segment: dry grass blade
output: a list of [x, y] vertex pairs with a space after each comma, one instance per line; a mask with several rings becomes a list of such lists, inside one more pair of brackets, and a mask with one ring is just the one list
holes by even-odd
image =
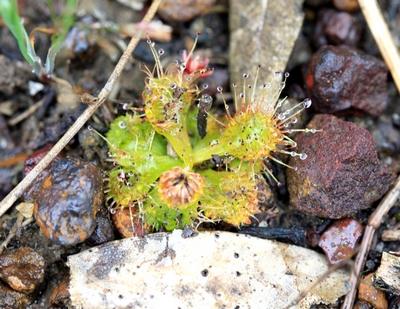
[[[61, 138], [51, 149], [46, 155], [25, 177], [0, 203], [0, 217], [4, 214], [34, 181], [39, 175], [52, 161], [78, 132], [90, 118], [98, 108], [100, 106], [105, 102], [122, 71], [131, 56], [134, 49], [142, 36], [140, 32], [135, 35], [131, 39], [126, 49], [120, 58], [109, 78], [107, 82], [100, 92], [97, 98], [94, 98], [89, 106], [79, 117], [75, 122]], [[141, 23], [147, 23], [151, 21], [155, 14], [162, 0], [154, 0], [148, 10]]]
[[389, 69], [397, 87], [400, 91], [400, 57], [393, 39], [379, 7], [376, 0], [359, 0], [359, 4], [372, 34]]
[[[390, 70], [398, 90], [400, 90], [400, 56], [395, 45], [387, 25], [384, 19], [376, 0], [358, 0], [364, 16], [385, 61]], [[367, 257], [376, 230], [380, 225], [383, 219], [399, 197], [400, 193], [400, 178], [399, 176], [394, 187], [385, 197], [371, 216], [367, 227], [366, 227], [360, 249], [355, 261], [355, 265], [350, 278], [351, 289], [347, 295], [341, 309], [352, 309], [359, 281], [359, 277]]]
[[363, 238], [360, 246], [360, 250], [356, 258], [353, 270], [351, 274], [350, 280], [351, 288], [349, 292], [346, 296], [345, 300], [342, 306], [342, 309], [349, 309], [353, 308], [353, 304], [355, 299], [360, 274], [364, 265], [368, 253], [376, 230], [380, 225], [384, 216], [385, 216], [398, 199], [400, 195], [400, 176], [396, 182], [395, 186], [389, 192], [381, 202], [377, 208], [371, 216], [369, 220], [368, 225], [365, 230]]

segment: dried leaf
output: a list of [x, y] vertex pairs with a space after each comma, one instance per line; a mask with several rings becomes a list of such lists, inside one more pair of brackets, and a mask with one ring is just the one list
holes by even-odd
[[[176, 230], [172, 234], [160, 233], [148, 235], [143, 238], [129, 238], [112, 242], [69, 257], [68, 263], [71, 271], [70, 289], [72, 304], [78, 308], [220, 308], [283, 308], [296, 298], [299, 292], [305, 290], [329, 268], [324, 256], [311, 250], [295, 246], [257, 238], [246, 235], [223, 232], [202, 232], [192, 237], [184, 238], [182, 231]], [[332, 303], [347, 292], [348, 273], [341, 270], [331, 274], [319, 284], [298, 304], [297, 308], [310, 308], [311, 304]]]

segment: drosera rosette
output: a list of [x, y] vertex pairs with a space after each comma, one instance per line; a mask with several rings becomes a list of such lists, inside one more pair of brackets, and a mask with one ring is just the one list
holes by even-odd
[[[267, 159], [291, 168], [277, 157], [281, 154], [287, 154], [305, 160], [307, 155], [295, 152], [296, 143], [287, 135], [296, 131], [316, 132], [310, 129], [290, 129], [296, 121], [296, 116], [311, 105], [311, 100], [306, 100], [294, 106], [286, 108], [286, 100], [279, 98], [288, 76], [277, 72], [271, 83], [258, 85], [258, 67], [254, 80], [249, 84], [249, 74], [243, 74], [243, 84], [240, 89], [233, 84], [234, 110], [230, 109], [222, 93], [222, 87], [216, 90], [221, 93], [226, 110], [226, 117], [217, 117], [211, 112], [212, 98], [197, 87], [196, 81], [212, 73], [206, 66], [209, 62], [193, 56], [193, 50], [184, 54], [173, 70], [163, 70], [160, 59], [163, 51], [157, 51], [153, 42], [147, 41], [156, 61], [153, 72], [146, 68], [147, 77], [143, 94], [144, 109], [142, 113], [129, 113], [114, 120], [106, 137], [114, 166], [109, 173], [107, 193], [113, 207], [128, 207], [135, 205], [144, 225], [155, 230], [171, 230], [188, 226], [196, 227], [203, 222], [224, 221], [236, 227], [250, 223], [255, 214], [259, 212], [259, 183], [264, 181], [263, 174], [277, 180], [264, 163]], [[220, 168], [215, 168], [210, 160], [217, 157], [222, 159]]]
[[147, 77], [143, 94], [144, 109], [147, 120], [151, 123], [155, 130], [166, 137], [176, 153], [178, 157], [182, 159], [187, 166], [191, 167], [193, 164], [192, 160], [191, 143], [189, 137], [187, 125], [187, 116], [192, 105], [199, 93], [196, 83], [197, 79], [208, 75], [211, 71], [205, 67], [209, 62], [199, 63], [199, 60], [192, 60], [194, 47], [189, 54], [184, 53], [184, 58], [182, 62], [177, 61], [177, 70], [173, 70], [165, 72], [160, 60], [163, 50], [155, 51], [154, 43], [149, 40], [147, 40], [155, 60], [155, 72], [151, 72], [147, 69]]
[[[261, 67], [258, 67], [253, 82], [248, 84], [249, 74], [243, 74], [243, 82], [240, 91], [236, 84], [232, 84], [234, 101], [235, 113], [231, 112], [227, 103], [222, 95], [227, 114], [226, 119], [220, 122], [219, 134], [212, 130], [194, 150], [195, 163], [210, 159], [213, 155], [232, 156], [243, 162], [253, 163], [252, 171], [257, 173], [261, 167], [270, 177], [277, 181], [273, 174], [265, 165], [260, 163], [267, 159], [290, 168], [292, 168], [280, 160], [276, 154], [285, 154], [305, 160], [308, 156], [304, 153], [295, 152], [296, 142], [288, 135], [299, 131], [314, 133], [318, 131], [314, 129], [292, 129], [291, 126], [297, 122], [296, 116], [311, 106], [311, 100], [307, 99], [286, 109], [287, 97], [280, 99], [280, 95], [285, 85], [289, 75], [278, 72], [273, 76], [272, 82], [258, 85], [258, 73]], [[221, 87], [218, 91], [222, 94]]]

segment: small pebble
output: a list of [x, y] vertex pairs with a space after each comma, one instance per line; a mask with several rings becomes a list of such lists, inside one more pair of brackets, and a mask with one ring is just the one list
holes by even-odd
[[70, 301], [69, 284], [69, 278], [65, 278], [65, 279], [59, 282], [52, 290], [49, 297], [49, 303], [57, 308], [61, 307], [64, 308], [69, 308]]
[[371, 306], [366, 302], [358, 300], [354, 305], [354, 309], [371, 309]]
[[130, 209], [128, 207], [124, 208], [119, 208], [115, 209], [115, 213], [112, 216], [112, 220], [116, 229], [117, 229], [121, 236], [125, 238], [136, 236], [144, 236], [145, 232], [142, 222], [138, 216], [137, 207], [131, 207]]
[[102, 213], [101, 213], [97, 215], [96, 220], [97, 225], [93, 233], [88, 240], [87, 240], [90, 245], [98, 245], [114, 240], [115, 238], [113, 227], [111, 220], [108, 216], [108, 214], [106, 215]]
[[357, 221], [349, 218], [345, 218], [337, 221], [326, 230], [322, 235], [319, 241], [319, 245], [324, 251], [328, 259], [331, 264], [335, 264], [345, 260], [351, 258], [353, 254], [358, 241], [362, 234], [363, 226]]
[[213, 0], [165, 0], [161, 2], [158, 10], [158, 14], [163, 18], [171, 22], [185, 22], [190, 20], [200, 15], [207, 13], [217, 1]]
[[32, 299], [27, 295], [26, 294], [15, 291], [4, 285], [0, 282], [0, 308], [9, 309], [26, 309], [28, 306], [32, 301]]
[[0, 278], [5, 282], [13, 289], [19, 292], [30, 294], [42, 283], [44, 279], [46, 263], [43, 257], [37, 253], [32, 249], [28, 247], [22, 247], [4, 254], [0, 256]]
[[68, 158], [56, 158], [52, 163], [38, 178], [35, 183], [25, 194], [25, 200], [35, 202], [34, 217], [42, 232], [47, 238], [61, 245], [73, 245], [85, 241], [93, 232], [96, 226], [96, 214], [102, 202], [103, 196], [103, 190], [102, 175], [100, 169], [92, 163], [75, 158], [70, 157]]
[[326, 9], [319, 12], [318, 17], [313, 36], [314, 43], [318, 47], [328, 44], [339, 45], [343, 44], [350, 46], [356, 46], [361, 38], [362, 30], [360, 22], [352, 15], [346, 12], [341, 12], [331, 9]]
[[309, 94], [312, 99], [314, 108], [319, 112], [326, 113], [332, 113], [351, 108], [362, 110], [374, 116], [378, 116], [382, 114], [388, 102], [387, 86], [387, 69], [384, 63], [380, 60], [372, 56], [346, 46], [323, 46], [312, 56], [306, 76], [306, 86]]
[[287, 170], [287, 179], [291, 206], [300, 211], [319, 217], [335, 219], [351, 216], [360, 210], [369, 208], [386, 193], [394, 177], [379, 159], [372, 136], [367, 130], [350, 122], [344, 121], [332, 115], [315, 115], [307, 127], [322, 130], [314, 134], [306, 133], [297, 134], [295, 140], [298, 146], [298, 152], [307, 154], [307, 160], [302, 160], [295, 158], [291, 158], [288, 164], [296, 168]]
[[387, 309], [388, 307], [388, 302], [386, 298], [385, 294], [383, 291], [379, 290], [373, 286], [374, 276], [375, 275], [372, 273], [365, 276], [363, 277], [360, 282], [358, 292], [358, 298], [374, 306], [375, 309]]
[[396, 155], [400, 150], [400, 134], [399, 130], [395, 128], [390, 120], [382, 116], [379, 119], [373, 129], [372, 133], [375, 141], [379, 150], [386, 153]]
[[333, 0], [333, 3], [334, 5], [337, 9], [349, 12], [353, 12], [358, 10], [359, 8], [358, 0]]

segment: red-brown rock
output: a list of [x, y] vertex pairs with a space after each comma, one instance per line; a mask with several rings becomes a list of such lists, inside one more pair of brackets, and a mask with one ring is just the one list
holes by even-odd
[[29, 247], [22, 247], [10, 252], [8, 252], [0, 256], [0, 278], [5, 282], [13, 289], [19, 292], [27, 293], [27, 294], [31, 293], [44, 281], [45, 269], [46, 264], [44, 258]]
[[338, 45], [342, 44], [355, 47], [360, 40], [362, 30], [360, 22], [352, 15], [346, 12], [341, 12], [331, 9], [326, 9], [319, 12], [316, 26], [314, 32], [313, 38], [314, 42], [317, 47], [328, 44]]
[[346, 46], [323, 46], [314, 54], [310, 62], [306, 76], [306, 86], [310, 96], [312, 98], [314, 107], [317, 111], [325, 113], [332, 113], [351, 108], [362, 110], [374, 116], [379, 116], [384, 110], [387, 104], [388, 99], [387, 90], [387, 69], [385, 65], [381, 60]]
[[371, 304], [376, 309], [387, 309], [388, 307], [388, 302], [386, 298], [385, 294], [383, 291], [379, 290], [373, 286], [374, 277], [374, 273], [371, 273], [361, 279], [358, 292], [358, 298]]
[[393, 176], [379, 160], [372, 136], [367, 130], [352, 123], [344, 121], [332, 115], [316, 115], [307, 127], [322, 130], [314, 134], [306, 133], [299, 133], [295, 139], [297, 143], [299, 152], [308, 154], [306, 160], [301, 160], [296, 157], [291, 159], [289, 163], [296, 170], [288, 169], [287, 178], [291, 206], [299, 210], [315, 216], [336, 219], [352, 215], [360, 210], [369, 208], [374, 202], [380, 199], [390, 186]]
[[363, 227], [358, 221], [349, 218], [345, 218], [337, 221], [326, 230], [322, 235], [319, 241], [319, 245], [324, 251], [328, 259], [331, 264], [335, 264], [345, 260], [351, 258], [354, 253], [354, 250], [361, 235], [362, 235]]

